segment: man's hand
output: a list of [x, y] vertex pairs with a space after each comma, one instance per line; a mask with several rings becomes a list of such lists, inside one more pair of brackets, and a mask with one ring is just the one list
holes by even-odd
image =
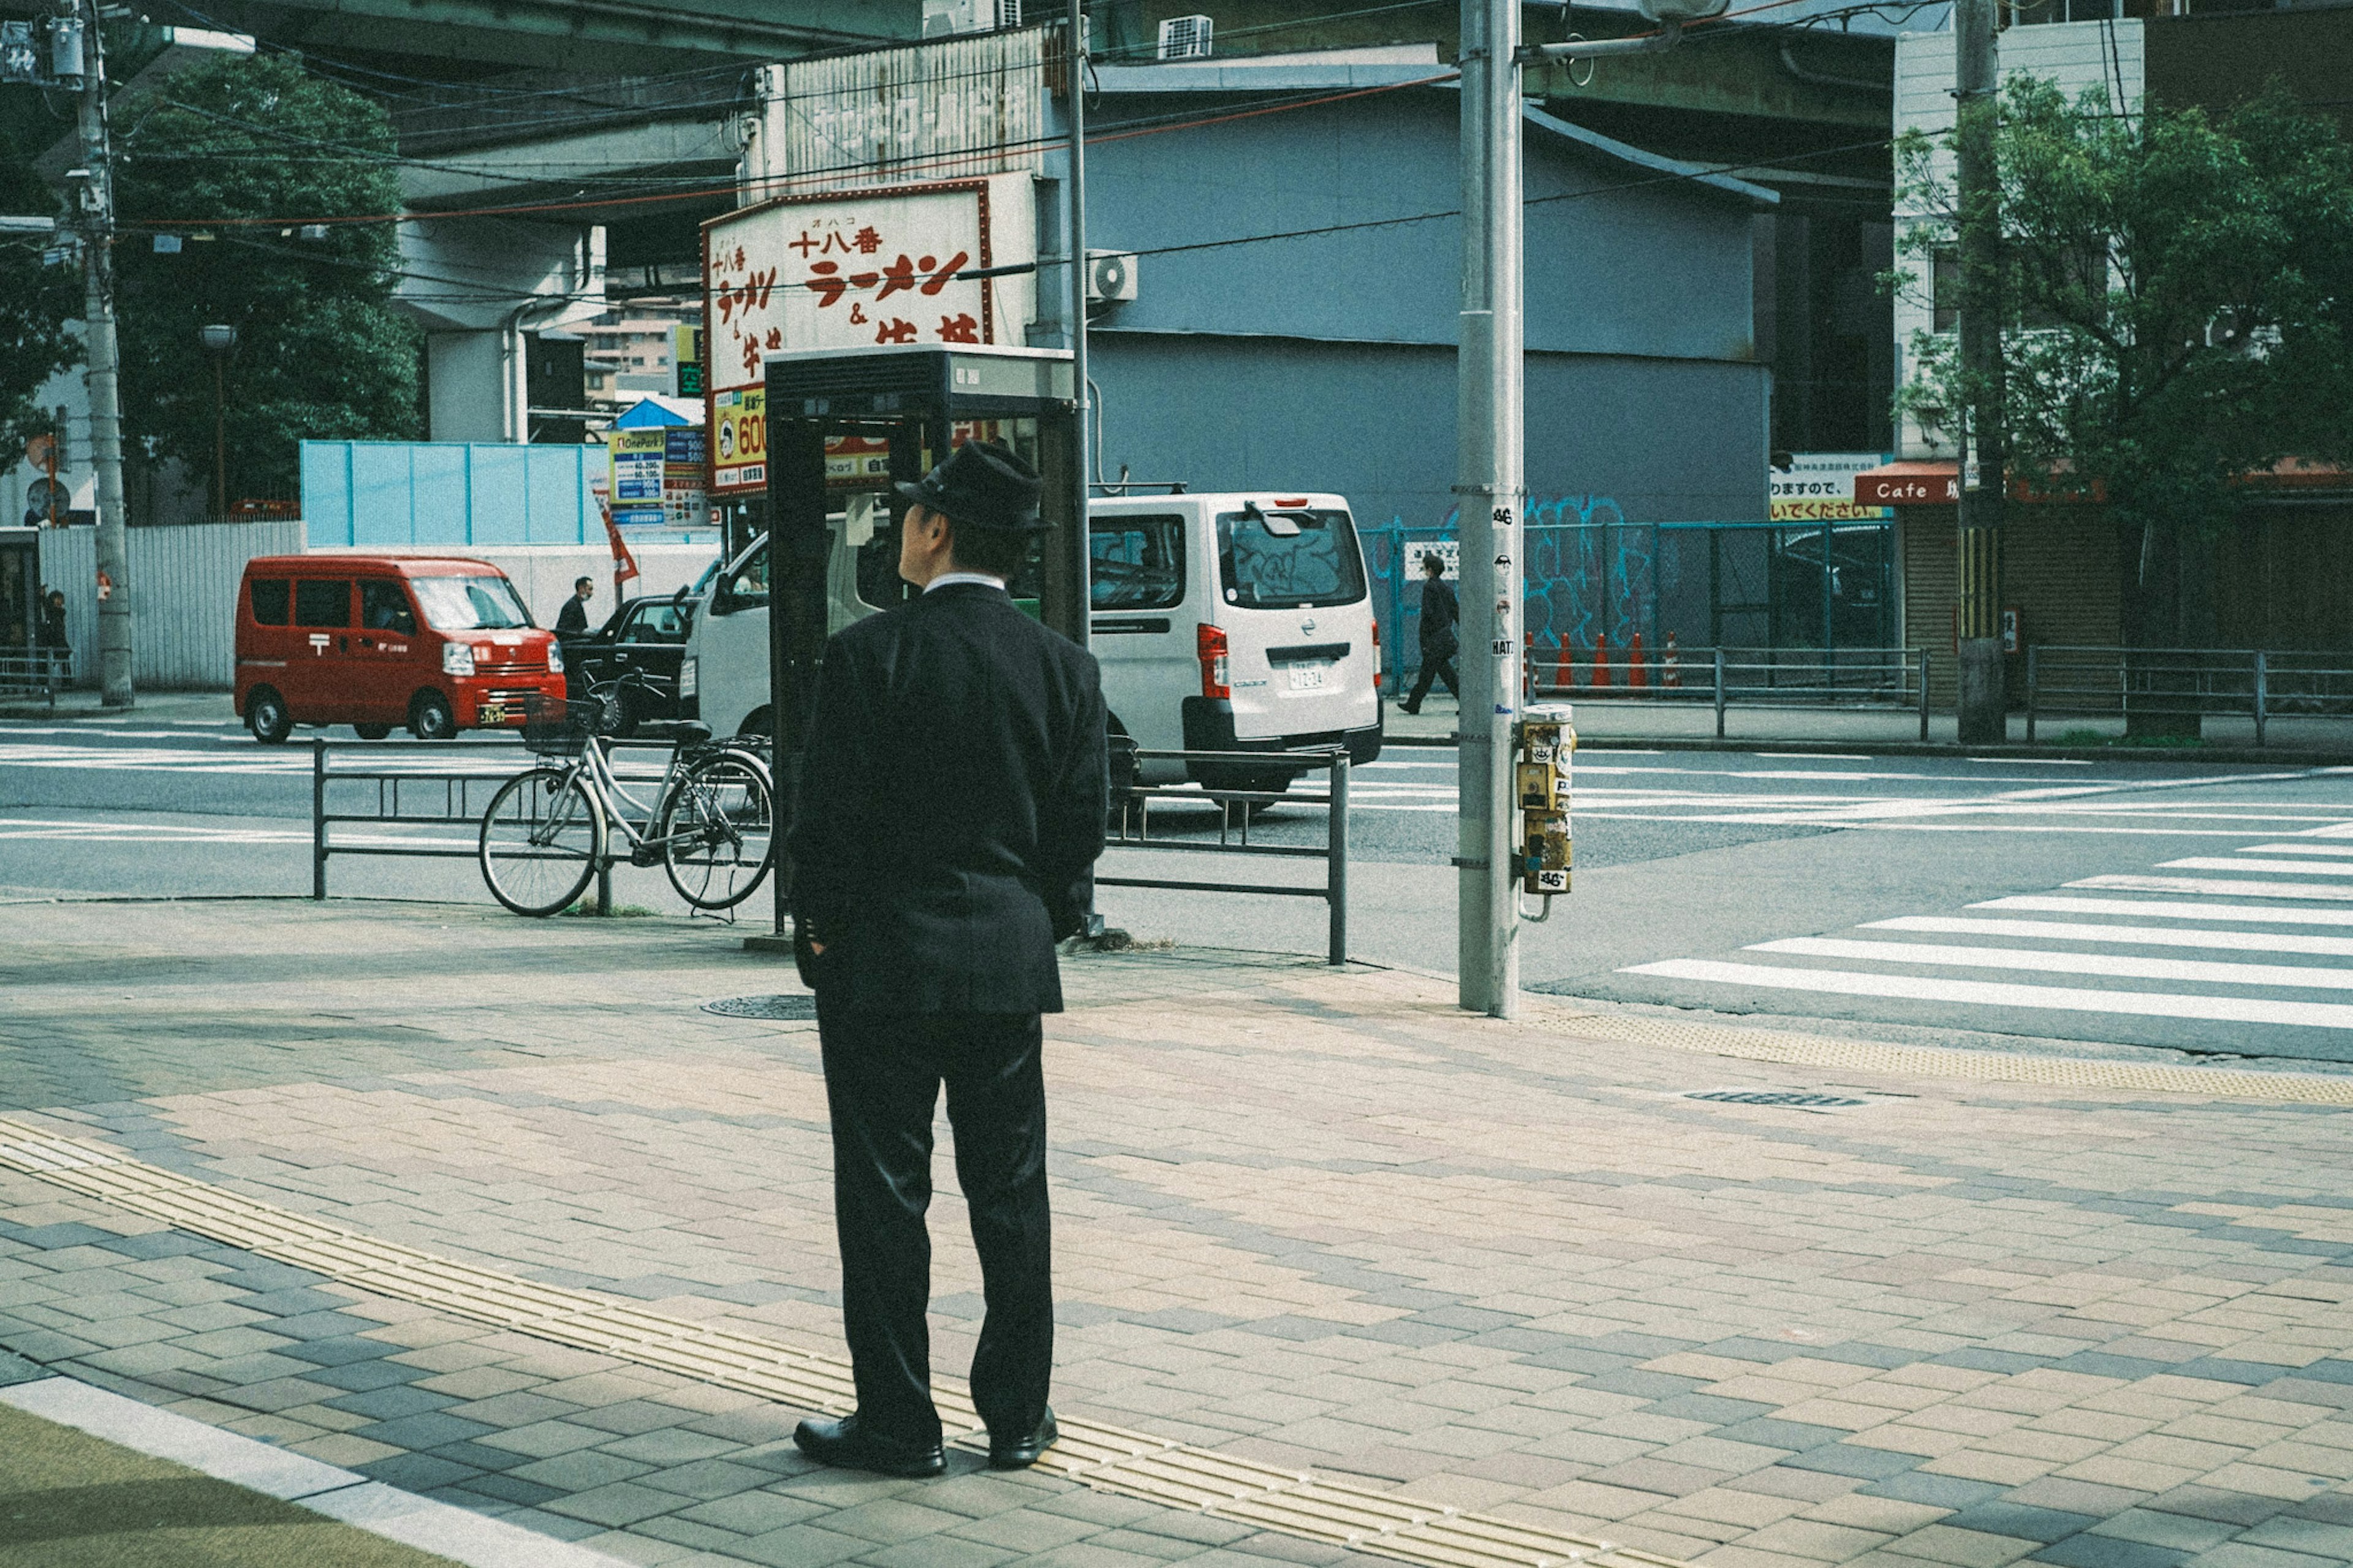
[[826, 950], [827, 944], [822, 942], [812, 940], [809, 944], [811, 953], [821, 955]]

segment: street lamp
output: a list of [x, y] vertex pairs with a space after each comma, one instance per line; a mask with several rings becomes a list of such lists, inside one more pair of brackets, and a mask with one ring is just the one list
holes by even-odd
[[216, 386], [216, 518], [227, 521], [225, 420], [225, 362], [237, 345], [237, 333], [231, 324], [208, 324], [200, 328], [199, 337], [202, 346], [213, 360]]

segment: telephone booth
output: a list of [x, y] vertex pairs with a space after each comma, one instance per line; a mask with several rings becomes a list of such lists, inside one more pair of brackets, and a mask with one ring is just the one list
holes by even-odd
[[[768, 508], [772, 582], [771, 674], [780, 813], [788, 821], [798, 796], [799, 755], [828, 623], [829, 588], [850, 592], [866, 605], [888, 606], [909, 592], [897, 577], [899, 526], [907, 509], [894, 484], [918, 479], [966, 438], [1000, 439], [1039, 471], [1045, 531], [1030, 571], [1010, 586], [1017, 602], [1082, 647], [1087, 640], [1087, 533], [1076, 500], [1081, 460], [1070, 353], [985, 344], [776, 353], [765, 359]], [[777, 877], [777, 931], [785, 930], [785, 876]], [[854, 571], [855, 584], [830, 584], [829, 575]]]
[[39, 616], [38, 530], [29, 527], [0, 527], [0, 684], [30, 680], [36, 667]]

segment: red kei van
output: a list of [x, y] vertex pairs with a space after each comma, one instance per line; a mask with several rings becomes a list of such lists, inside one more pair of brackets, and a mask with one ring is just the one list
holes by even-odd
[[509, 579], [494, 564], [471, 559], [333, 556], [258, 557], [248, 563], [238, 594], [236, 629], [236, 710], [260, 742], [283, 742], [295, 724], [351, 723], [363, 738], [380, 739], [402, 722], [419, 739], [442, 739], [461, 729], [519, 726], [527, 696], [563, 697], [563, 658], [552, 634], [535, 627]]

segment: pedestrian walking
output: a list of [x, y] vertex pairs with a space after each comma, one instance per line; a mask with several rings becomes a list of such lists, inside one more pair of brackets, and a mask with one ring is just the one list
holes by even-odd
[[1453, 590], [1443, 579], [1444, 560], [1434, 552], [1424, 553], [1420, 563], [1424, 573], [1419, 633], [1420, 666], [1418, 680], [1400, 708], [1404, 713], [1418, 714], [1435, 679], [1442, 680], [1450, 696], [1460, 698], [1459, 681], [1454, 661], [1458, 647], [1459, 605]]
[[53, 684], [69, 675], [70, 647], [68, 636], [66, 602], [63, 591], [52, 588], [44, 593], [37, 606], [36, 646], [40, 655], [45, 676]]
[[1049, 1401], [1053, 1331], [1040, 1014], [1062, 1010], [1055, 942], [1083, 929], [1106, 817], [1106, 723], [1096, 660], [1018, 610], [1006, 592], [1040, 528], [1037, 473], [1000, 442], [966, 442], [920, 482], [897, 487], [907, 500], [898, 572], [921, 595], [836, 634], [827, 646], [807, 743], [799, 816], [788, 837], [797, 954], [815, 992], [831, 1123], [844, 1327], [854, 1365], [857, 1413], [837, 1421], [802, 1421], [795, 1441], [818, 1462], [905, 1477], [943, 1470], [942, 1426], [930, 1394], [928, 1229], [934, 1101], [944, 1081], [959, 1177], [981, 1266], [986, 1313], [969, 1378], [997, 1469], [1027, 1467], [1059, 1436]]
[[559, 641], [586, 637], [589, 631], [587, 606], [595, 593], [594, 578], [582, 576], [575, 580], [574, 595], [566, 600], [559, 614], [554, 630]]

